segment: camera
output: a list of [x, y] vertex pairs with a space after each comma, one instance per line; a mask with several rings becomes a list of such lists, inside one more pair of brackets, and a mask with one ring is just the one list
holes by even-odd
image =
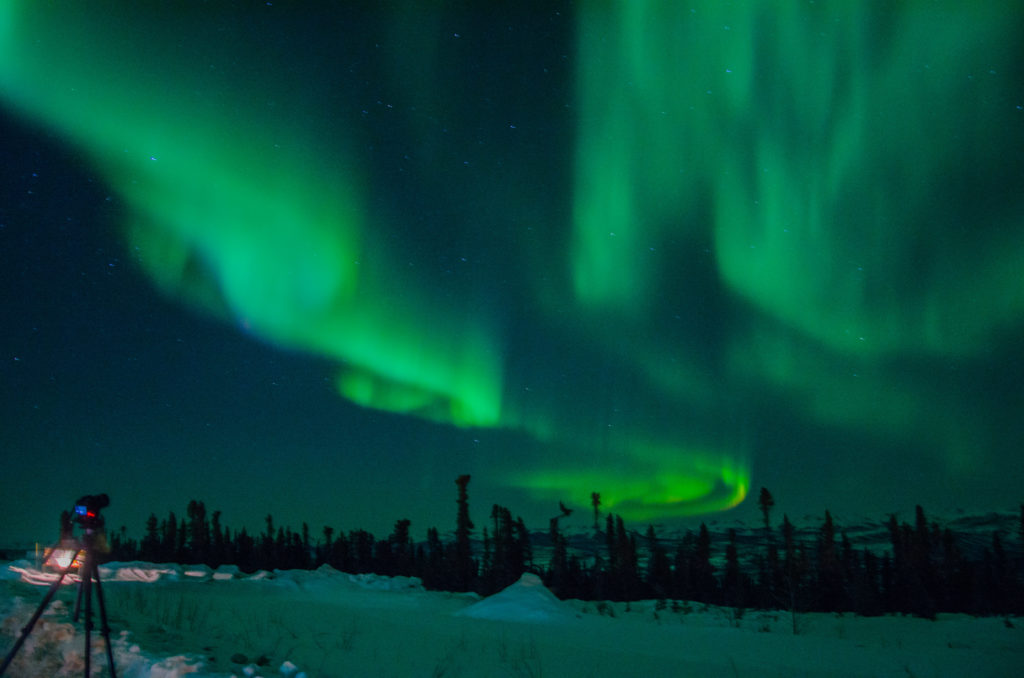
[[87, 495], [80, 498], [75, 502], [74, 511], [72, 515], [73, 521], [87, 529], [98, 529], [103, 526], [103, 520], [100, 515], [100, 511], [109, 505], [109, 498], [107, 494], [103, 493], [98, 495]]

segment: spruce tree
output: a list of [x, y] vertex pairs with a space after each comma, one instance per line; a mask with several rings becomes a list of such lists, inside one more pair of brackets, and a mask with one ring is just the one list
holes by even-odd
[[234, 549], [236, 556], [236, 563], [241, 570], [245, 572], [252, 572], [258, 568], [256, 561], [256, 542], [251, 536], [247, 534], [246, 528], [242, 527], [240, 531], [236, 534]]
[[364, 529], [350, 530], [348, 538], [350, 553], [349, 567], [346, 571], [357, 573], [369, 573], [374, 571], [374, 552], [375, 540], [373, 535]]
[[320, 552], [318, 559], [318, 564], [330, 563], [330, 555], [332, 552], [332, 541], [334, 530], [334, 528], [329, 526], [324, 526], [323, 529], [324, 540]]
[[910, 540], [910, 555], [911, 598], [912, 611], [915, 615], [934, 619], [936, 612], [936, 584], [937, 576], [933, 562], [933, 543], [927, 519], [923, 508], [919, 504], [915, 508], [915, 527]]
[[551, 518], [549, 522], [549, 533], [552, 544], [552, 555], [548, 571], [548, 584], [555, 593], [563, 598], [570, 595], [568, 583], [568, 567], [566, 542], [565, 537], [561, 535], [557, 518]]
[[758, 504], [762, 512], [765, 529], [765, 540], [767, 544], [771, 541], [770, 513], [775, 504], [774, 499], [769, 491], [764, 487], [762, 487], [759, 495]]
[[647, 573], [647, 583], [654, 596], [660, 599], [666, 598], [672, 589], [671, 580], [671, 568], [668, 556], [658, 539], [653, 525], [649, 525], [646, 535], [649, 553]]
[[738, 555], [736, 529], [728, 529], [728, 542], [725, 553], [725, 568], [722, 581], [722, 588], [724, 605], [740, 609], [745, 606], [741, 572]]
[[677, 545], [673, 560], [673, 577], [672, 598], [690, 600], [694, 599], [694, 590], [693, 579], [694, 569], [693, 565], [696, 537], [692, 530], [687, 530], [683, 538]]
[[269, 514], [264, 518], [267, 526], [266, 532], [261, 539], [261, 554], [260, 552], [261, 562], [260, 566], [264, 569], [273, 569], [275, 558], [275, 533], [272, 515]]
[[470, 475], [466, 474], [458, 477], [455, 482], [458, 488], [456, 529], [453, 567], [455, 580], [454, 584], [457, 591], [469, 591], [476, 576], [476, 567], [472, 557], [471, 542], [471, 532], [474, 527], [469, 515], [468, 493], [467, 488], [470, 481]]
[[942, 610], [949, 612], [967, 612], [969, 605], [969, 583], [964, 576], [964, 571], [962, 557], [952, 530], [947, 527], [942, 534], [942, 545], [939, 575], [944, 593], [942, 603]]
[[158, 562], [160, 547], [161, 542], [159, 528], [159, 522], [155, 514], [151, 513], [146, 522], [146, 535], [143, 539], [141, 556], [143, 560], [150, 562]]
[[389, 539], [382, 539], [376, 541], [374, 545], [374, 557], [372, 569], [368, 571], [387, 576], [392, 576], [395, 574], [394, 567], [395, 569], [393, 546]]
[[523, 569], [521, 549], [518, 547], [510, 511], [506, 508], [495, 504], [492, 508], [491, 516], [493, 523], [493, 555], [491, 559], [491, 577], [494, 587], [503, 588], [514, 582], [522, 573]]
[[702, 602], [713, 603], [718, 603], [718, 588], [714, 573], [714, 568], [711, 562], [711, 540], [710, 533], [706, 525], [702, 522], [700, 526], [695, 546], [695, 550], [692, 561], [693, 573], [694, 599]]
[[608, 554], [608, 571], [614, 581], [618, 581], [620, 568], [619, 561], [619, 555], [615, 530], [615, 524], [614, 515], [609, 513], [606, 518], [606, 524], [605, 537]]
[[831, 514], [826, 509], [824, 522], [819, 533], [817, 559], [818, 608], [823, 611], [839, 611], [841, 604], [841, 594], [842, 582], [838, 557], [836, 552], [835, 537], [835, 528]]
[[991, 574], [989, 582], [990, 588], [988, 597], [991, 602], [991, 609], [997, 614], [1007, 614], [1012, 599], [1013, 579], [1009, 562], [999, 530], [994, 530], [992, 536], [992, 545]]
[[187, 506], [188, 526], [188, 560], [195, 563], [201, 563], [206, 561], [208, 556], [209, 527], [206, 521], [206, 509], [202, 501], [191, 500]]
[[185, 517], [180, 520], [180, 521], [177, 533], [177, 540], [173, 557], [173, 561], [179, 563], [186, 562], [187, 556], [186, 557], [187, 530]]
[[798, 552], [795, 537], [795, 528], [784, 513], [782, 529], [784, 556], [784, 600], [791, 614], [793, 636], [798, 634], [797, 617], [801, 595], [802, 576], [804, 571], [804, 564], [801, 552]]
[[298, 561], [298, 567], [305, 569], [309, 569], [311, 565], [311, 556], [312, 558], [310, 536], [308, 523], [304, 522], [302, 524], [300, 541], [301, 547], [301, 551]]
[[855, 579], [860, 568], [860, 563], [847, 534], [844, 530], [841, 534], [839, 554], [840, 568], [840, 581], [842, 589], [842, 611], [851, 610], [853, 604], [851, 590], [852, 583]]
[[483, 528], [482, 539], [483, 550], [480, 565], [480, 576], [482, 583], [481, 587], [483, 590], [484, 595], [489, 595], [495, 590], [494, 583], [495, 578], [494, 561], [492, 553], [492, 545], [489, 530], [486, 526]]
[[177, 534], [177, 519], [172, 510], [166, 519], [162, 524], [162, 540], [161, 547], [160, 562], [168, 562], [174, 559], [178, 539]]
[[446, 557], [444, 546], [440, 539], [437, 527], [430, 527], [427, 531], [427, 538], [426, 557], [420, 575], [423, 580], [425, 587], [432, 589], [438, 589], [448, 586], [445, 569]]
[[619, 557], [626, 599], [628, 601], [638, 599], [640, 581], [639, 573], [637, 547], [635, 537], [625, 530], [623, 519], [621, 515], [616, 517], [616, 530], [619, 552]]
[[759, 604], [763, 607], [772, 606], [778, 582], [781, 577], [777, 548], [771, 531], [770, 513], [775, 504], [775, 500], [767, 488], [762, 487], [759, 494], [758, 504], [762, 513], [765, 533], [764, 532], [765, 556], [758, 559], [758, 590], [757, 595]]
[[910, 528], [903, 530], [898, 522], [895, 514], [891, 514], [887, 523], [892, 553], [890, 571], [886, 573], [888, 580], [888, 585], [886, 586], [887, 604], [889, 611], [907, 612], [908, 608], [908, 591], [910, 587], [909, 576], [909, 549], [907, 536]]
[[221, 511], [218, 510], [213, 512], [211, 522], [212, 557], [210, 559], [209, 565], [214, 568], [218, 567], [225, 562], [226, 558], [225, 547], [225, 541], [222, 527], [220, 521]]
[[287, 536], [284, 527], [278, 527], [276, 537], [273, 541], [274, 545], [274, 557], [269, 568], [276, 569], [290, 569], [287, 560], [289, 556], [288, 547], [290, 540], [290, 527]]
[[410, 576], [413, 572], [413, 547], [410, 532], [411, 521], [407, 519], [399, 519], [395, 524], [393, 532], [389, 538], [393, 563], [394, 574], [406, 576]]
[[337, 570], [344, 572], [352, 572], [350, 565], [352, 561], [350, 553], [350, 543], [344, 531], [339, 531], [337, 537], [333, 543], [329, 560], [330, 565]]
[[854, 613], [864, 616], [877, 616], [883, 613], [883, 608], [880, 590], [879, 562], [877, 556], [865, 548], [863, 552], [863, 568], [860, 568], [855, 576], [854, 583], [855, 592], [854, 601]]

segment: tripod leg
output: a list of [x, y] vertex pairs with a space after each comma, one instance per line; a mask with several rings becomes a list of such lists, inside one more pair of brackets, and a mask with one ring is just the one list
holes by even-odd
[[79, 580], [77, 588], [76, 599], [72, 620], [76, 623], [79, 619], [83, 597], [83, 592], [86, 581], [82, 576], [85, 569], [84, 565], [81, 565], [79, 572]]
[[94, 562], [92, 554], [90, 550], [86, 549], [85, 573], [80, 573], [81, 580], [80, 582], [84, 589], [85, 610], [84, 627], [84, 675], [86, 678], [90, 677], [91, 651], [91, 632], [93, 627], [93, 623], [91, 601], [91, 587], [93, 575]]
[[98, 572], [98, 566], [94, 570], [96, 591], [100, 614], [101, 624], [101, 632], [106, 644], [106, 651], [111, 678], [117, 678], [111, 644], [110, 633], [100, 578]]
[[0, 676], [2, 676], [23, 644], [55, 594], [62, 584], [65, 576], [70, 572], [81, 550], [76, 551], [69, 564], [64, 570], [56, 581], [52, 585], [34, 614], [26, 625], [22, 630], [18, 638], [0, 666]]

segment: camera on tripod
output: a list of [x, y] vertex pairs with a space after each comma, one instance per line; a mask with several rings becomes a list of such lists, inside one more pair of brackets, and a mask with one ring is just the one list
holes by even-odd
[[[54, 580], [39, 606], [0, 665], [0, 677], [4, 674], [35, 625], [71, 570], [79, 567], [78, 595], [73, 618], [77, 623], [84, 600], [84, 677], [90, 676], [92, 650], [91, 635], [93, 627], [92, 593], [94, 588], [99, 606], [102, 635], [105, 641], [106, 656], [111, 678], [116, 678], [112, 646], [97, 561], [97, 553], [105, 542], [102, 532], [104, 522], [100, 513], [111, 501], [106, 493], [95, 495], [86, 495], [76, 501], [69, 520], [65, 513], [62, 517], [62, 533], [74, 523], [84, 528], [84, 535], [80, 541], [73, 538], [70, 534], [62, 535], [62, 540], [50, 548], [49, 560], [62, 544], [70, 554], [62, 567], [59, 577]], [[84, 555], [84, 561], [79, 561], [79, 555]]]
[[103, 527], [104, 522], [100, 512], [101, 510], [109, 505], [109, 498], [107, 494], [103, 493], [98, 495], [87, 495], [78, 499], [75, 503], [74, 510], [72, 517], [73, 522], [83, 527], [86, 531], [97, 530]]

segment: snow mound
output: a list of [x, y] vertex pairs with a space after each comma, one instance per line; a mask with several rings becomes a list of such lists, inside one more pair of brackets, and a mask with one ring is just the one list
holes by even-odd
[[212, 578], [217, 581], [225, 581], [238, 578], [241, 576], [241, 572], [237, 565], [222, 565], [217, 568], [217, 570], [213, 573]]
[[384, 576], [368, 573], [366, 574], [349, 574], [347, 579], [361, 588], [377, 591], [425, 591], [422, 581], [419, 577], [396, 576]]
[[148, 583], [159, 581], [178, 581], [182, 575], [182, 566], [175, 564], [169, 564], [155, 565], [151, 563], [136, 561], [129, 562], [111, 562], [99, 566], [99, 574], [102, 581], [130, 581]]
[[568, 621], [576, 616], [573, 610], [557, 599], [555, 595], [548, 590], [537, 575], [532, 573], [524, 573], [517, 582], [497, 593], [458, 611], [456, 615], [480, 619], [531, 622]]

